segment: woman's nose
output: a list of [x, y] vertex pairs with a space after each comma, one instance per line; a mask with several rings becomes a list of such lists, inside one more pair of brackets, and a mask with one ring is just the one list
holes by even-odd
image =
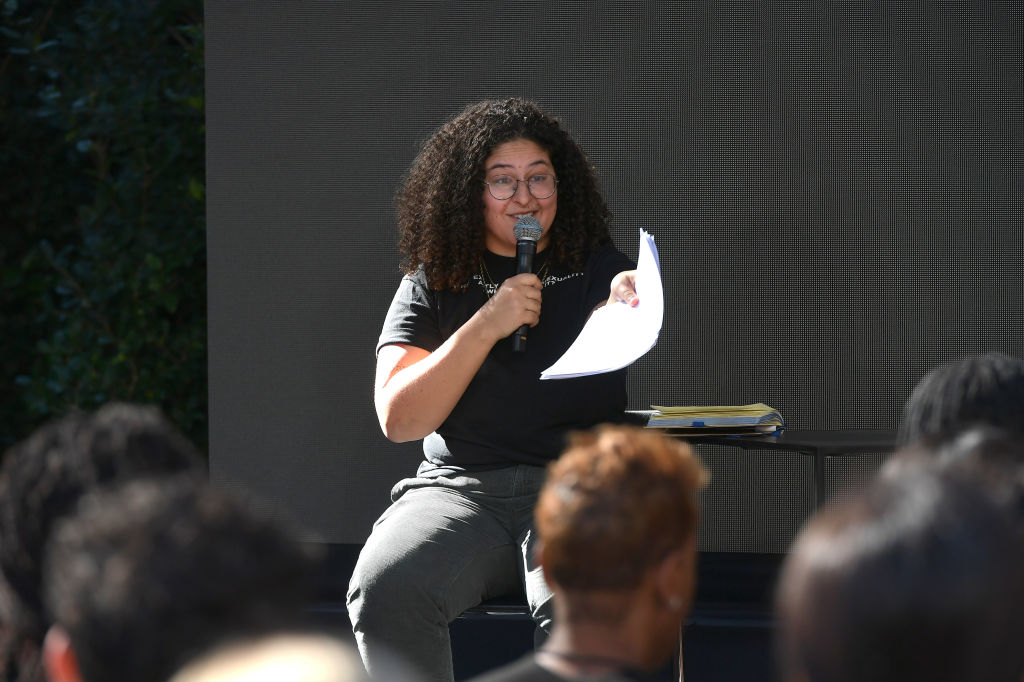
[[532, 196], [529, 191], [529, 186], [527, 180], [521, 180], [517, 182], [515, 190], [511, 198], [519, 203], [524, 204], [529, 203], [532, 198]]

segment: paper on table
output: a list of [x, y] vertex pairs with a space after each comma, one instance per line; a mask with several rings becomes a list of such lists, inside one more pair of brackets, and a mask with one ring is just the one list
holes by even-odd
[[629, 365], [650, 350], [656, 342], [662, 325], [664, 307], [663, 292], [657, 252], [653, 237], [642, 229], [635, 282], [639, 303], [635, 308], [623, 302], [603, 306], [594, 312], [577, 338], [561, 358], [541, 373], [541, 379], [561, 379], [610, 372]]

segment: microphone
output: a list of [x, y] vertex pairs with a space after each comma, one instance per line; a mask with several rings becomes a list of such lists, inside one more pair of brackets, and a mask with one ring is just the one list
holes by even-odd
[[[533, 272], [533, 260], [536, 253], [536, 245], [542, 234], [542, 228], [539, 221], [531, 216], [523, 216], [517, 220], [513, 230], [517, 242], [516, 246], [517, 270], [516, 274], [529, 273]], [[513, 334], [513, 352], [524, 352], [526, 348], [526, 341], [529, 325], [524, 324]]]

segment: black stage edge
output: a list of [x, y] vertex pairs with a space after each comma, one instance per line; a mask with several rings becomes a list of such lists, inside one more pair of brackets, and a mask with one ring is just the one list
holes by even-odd
[[[785, 555], [775, 554], [702, 552], [698, 556], [698, 582], [695, 602], [687, 621], [684, 636], [684, 678], [705, 682], [732, 682], [736, 680], [773, 680], [772, 643], [772, 597], [775, 583]], [[464, 680], [520, 657], [533, 649], [533, 625], [528, 616], [467, 614], [450, 625], [456, 680]], [[318, 599], [312, 610], [316, 620], [329, 629], [352, 639], [344, 603], [348, 580], [362, 546], [357, 544], [328, 544], [320, 546], [325, 550], [325, 566], [318, 592]]]

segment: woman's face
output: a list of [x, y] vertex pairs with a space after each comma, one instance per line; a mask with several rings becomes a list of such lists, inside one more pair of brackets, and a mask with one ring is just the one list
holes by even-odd
[[557, 206], [557, 186], [553, 195], [539, 200], [531, 194], [526, 181], [543, 175], [554, 176], [554, 169], [547, 150], [530, 140], [518, 138], [497, 146], [484, 163], [485, 181], [492, 182], [500, 176], [506, 176], [519, 181], [512, 196], [504, 200], [496, 200], [486, 184], [483, 188], [485, 235], [485, 245], [488, 250], [499, 255], [515, 257], [516, 241], [513, 231], [514, 226], [519, 218], [526, 215], [532, 216], [540, 222], [543, 232], [536, 248], [539, 252], [548, 245], [550, 237], [549, 231], [555, 217]]

